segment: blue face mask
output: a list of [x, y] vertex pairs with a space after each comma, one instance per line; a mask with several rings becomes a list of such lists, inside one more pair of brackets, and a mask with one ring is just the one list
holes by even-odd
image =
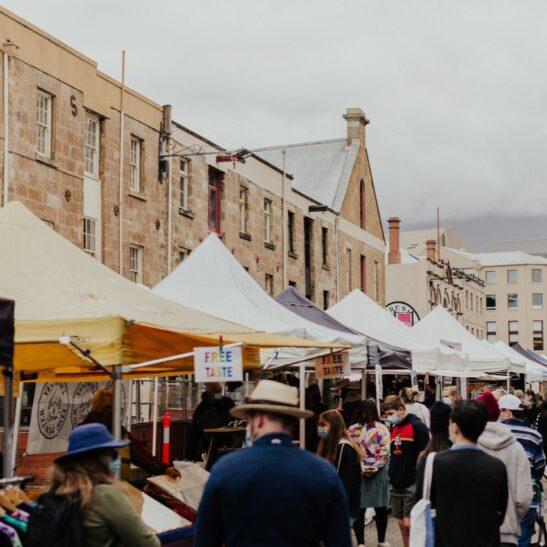
[[116, 477], [119, 477], [119, 473], [121, 468], [121, 459], [119, 456], [115, 459], [111, 459], [109, 463], [109, 468], [112, 475]]
[[317, 429], [317, 433], [320, 439], [327, 439], [329, 434], [329, 428], [327, 427], [318, 427]]
[[395, 414], [387, 417], [388, 422], [392, 425], [394, 426], [399, 424], [402, 420], [402, 419]]

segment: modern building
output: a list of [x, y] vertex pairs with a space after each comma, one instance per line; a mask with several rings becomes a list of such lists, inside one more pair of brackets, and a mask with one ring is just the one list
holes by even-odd
[[61, 234], [112, 269], [138, 283], [154, 286], [211, 231], [219, 233], [228, 247], [254, 278], [273, 296], [290, 283], [325, 308], [354, 288], [362, 288], [377, 301], [384, 304], [384, 238], [366, 146], [365, 127], [368, 121], [361, 109], [347, 109], [345, 137], [333, 141], [281, 146], [257, 155], [246, 150], [228, 151], [173, 120], [170, 106], [160, 105], [101, 72], [96, 62], [8, 11], [0, 7], [0, 42], [2, 50], [3, 97], [0, 157], [2, 169], [2, 203], [18, 199]]
[[438, 244], [438, 250], [444, 247], [464, 250], [468, 251], [472, 250], [470, 246], [458, 232], [445, 220], [438, 230], [433, 228], [417, 230], [413, 230], [401, 232], [400, 236], [401, 248], [416, 256], [425, 256], [426, 252], [426, 241], [435, 240]]
[[502, 252], [521, 251], [532, 255], [541, 256], [547, 259], [547, 239], [536, 239], [534, 240], [526, 240], [506, 242], [502, 242], [492, 243], [486, 248], [486, 252]]

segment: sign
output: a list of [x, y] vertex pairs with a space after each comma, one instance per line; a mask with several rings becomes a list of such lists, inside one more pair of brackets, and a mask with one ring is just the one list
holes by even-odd
[[316, 377], [319, 379], [324, 379], [345, 377], [350, 375], [351, 371], [349, 357], [349, 352], [344, 352], [330, 353], [319, 357], [315, 359], [315, 363]]
[[376, 394], [376, 401], [379, 410], [380, 408], [380, 402], [383, 398], [383, 385], [382, 368], [378, 363], [375, 367], [375, 372]]
[[386, 306], [386, 310], [390, 312], [393, 316], [408, 326], [411, 327], [417, 323], [420, 319], [417, 313], [413, 307], [403, 302], [392, 302]]
[[200, 347], [194, 348], [194, 369], [196, 382], [222, 382], [243, 381], [242, 349], [241, 346], [232, 347], [229, 346], [225, 347]]

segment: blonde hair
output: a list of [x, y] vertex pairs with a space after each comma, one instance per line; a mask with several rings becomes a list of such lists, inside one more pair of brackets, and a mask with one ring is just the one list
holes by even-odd
[[402, 398], [404, 402], [409, 404], [417, 401], [419, 397], [419, 391], [414, 388], [410, 387], [407, 387], [400, 391], [400, 397]]
[[317, 451], [317, 455], [326, 459], [335, 465], [338, 452], [338, 445], [342, 439], [346, 440], [352, 447], [356, 454], [357, 459], [360, 461], [362, 457], [362, 451], [358, 444], [353, 441], [347, 429], [343, 418], [337, 410], [329, 410], [322, 413], [319, 418], [330, 424], [329, 436], [325, 439], [321, 439]]

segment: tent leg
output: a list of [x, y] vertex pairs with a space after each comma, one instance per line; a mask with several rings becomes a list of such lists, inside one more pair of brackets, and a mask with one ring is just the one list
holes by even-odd
[[10, 478], [12, 474], [10, 466], [11, 458], [11, 411], [13, 395], [13, 369], [10, 367], [5, 367], [3, 372], [4, 374], [4, 426], [3, 449], [3, 474], [4, 478]]
[[366, 398], [367, 388], [367, 379], [366, 368], [361, 370], [361, 399], [363, 402]]
[[507, 382], [506, 384], [508, 394], [510, 391], [510, 371], [508, 368], [507, 373]]
[[[303, 363], [299, 365], [299, 399], [300, 409], [305, 410], [305, 364]], [[300, 426], [299, 430], [300, 434], [300, 447], [305, 449], [305, 419], [300, 419]]]
[[443, 377], [441, 376], [437, 376], [436, 379], [436, 395], [435, 400], [438, 401], [442, 401], [443, 393]]
[[158, 390], [159, 384], [157, 376], [154, 380], [153, 406], [152, 427], [152, 455], [156, 457], [157, 447], [157, 431], [158, 409]]
[[133, 382], [133, 380], [129, 380], [128, 400], [127, 409], [128, 409], [127, 414], [127, 429], [129, 432], [131, 431], [132, 419], [133, 395], [134, 380]]
[[10, 467], [12, 475], [15, 475], [16, 463], [18, 440], [20, 425], [22, 408], [22, 399], [24, 386], [23, 382], [20, 382], [18, 396], [16, 401], [16, 405], [14, 422], [12, 438], [12, 448], [10, 462]]
[[113, 392], [114, 398], [113, 421], [113, 435], [116, 440], [121, 440], [121, 408], [122, 404], [121, 395], [121, 365], [117, 365], [113, 367]]

